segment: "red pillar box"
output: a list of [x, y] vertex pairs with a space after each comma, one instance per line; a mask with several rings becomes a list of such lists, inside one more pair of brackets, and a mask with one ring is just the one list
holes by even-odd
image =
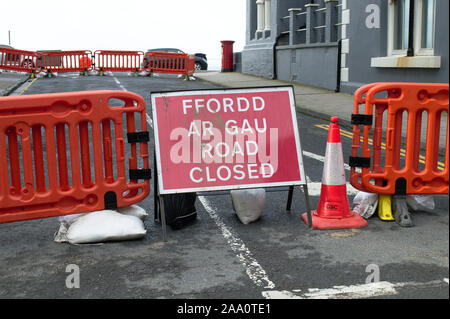
[[221, 72], [232, 72], [234, 68], [233, 67], [233, 47], [234, 41], [221, 41], [222, 45], [222, 65]]

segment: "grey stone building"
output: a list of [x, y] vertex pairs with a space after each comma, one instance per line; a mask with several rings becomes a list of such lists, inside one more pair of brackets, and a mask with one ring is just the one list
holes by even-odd
[[250, 74], [350, 93], [367, 83], [380, 82], [424, 82], [447, 83], [449, 78], [449, 0], [247, 0], [246, 43], [240, 57], [241, 69], [243, 73]]

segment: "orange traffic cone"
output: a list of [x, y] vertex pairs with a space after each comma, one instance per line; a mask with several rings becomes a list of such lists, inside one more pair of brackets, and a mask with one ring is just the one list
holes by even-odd
[[[335, 229], [360, 228], [368, 226], [367, 221], [358, 214], [351, 211], [347, 196], [345, 171], [339, 126], [337, 117], [332, 117], [329, 129], [327, 145], [325, 157], [320, 198], [317, 210], [312, 211], [312, 223], [314, 229]], [[308, 224], [307, 214], [305, 212], [302, 216], [303, 221]]]

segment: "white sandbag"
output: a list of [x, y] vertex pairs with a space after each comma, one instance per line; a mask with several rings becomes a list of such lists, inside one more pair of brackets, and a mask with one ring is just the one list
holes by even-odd
[[68, 242], [67, 236], [67, 232], [68, 228], [65, 223], [61, 223], [59, 228], [57, 232], [55, 233], [54, 237], [54, 241], [60, 243]]
[[233, 207], [239, 219], [242, 223], [246, 225], [259, 219], [262, 214], [264, 208], [265, 196], [265, 189], [261, 188], [257, 189], [251, 189], [235, 190], [231, 190], [231, 194]]
[[378, 194], [374, 193], [370, 193], [359, 191], [353, 200], [353, 205], [352, 210], [356, 213], [360, 215], [362, 217], [366, 219], [370, 218], [375, 212], [378, 205], [378, 198], [379, 200]]
[[67, 236], [67, 232], [71, 224], [77, 220], [79, 218], [84, 215], [86, 214], [84, 213], [80, 213], [82, 214], [73, 214], [61, 216], [58, 217], [58, 221], [60, 224], [59, 230], [55, 233], [54, 237], [54, 241], [60, 243], [68, 242]]
[[134, 216], [127, 216], [111, 210], [104, 210], [96, 212], [89, 213], [77, 219], [68, 229], [66, 236], [69, 242], [73, 244], [92, 243], [111, 241], [115, 241], [135, 239], [144, 237], [146, 233], [142, 220]]
[[422, 210], [423, 211], [430, 211], [434, 210], [435, 206], [434, 197], [431, 195], [407, 195], [406, 198], [406, 202], [409, 207], [414, 211]]
[[93, 69], [94, 70], [87, 71], [87, 74], [90, 76], [96, 76], [100, 73], [98, 71]]
[[118, 208], [118, 212], [124, 215], [133, 216], [134, 216], [142, 220], [143, 222], [147, 217], [148, 215], [146, 211], [142, 208], [136, 205], [132, 205], [127, 207], [122, 208]]
[[77, 219], [86, 214], [87, 213], [81, 213], [79, 214], [73, 214], [61, 216], [58, 217], [58, 222], [63, 225], [67, 228], [69, 228], [71, 224], [77, 220]]

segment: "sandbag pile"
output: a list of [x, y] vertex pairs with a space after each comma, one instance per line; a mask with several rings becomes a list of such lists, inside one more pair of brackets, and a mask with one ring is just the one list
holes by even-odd
[[118, 211], [106, 210], [82, 214], [76, 214], [63, 216], [59, 217], [60, 227], [54, 238], [54, 242], [68, 242], [72, 244], [103, 243], [101, 242], [129, 240], [141, 238], [146, 235], [146, 230], [143, 222], [148, 214], [139, 206], [133, 205], [125, 208], [119, 208]]

